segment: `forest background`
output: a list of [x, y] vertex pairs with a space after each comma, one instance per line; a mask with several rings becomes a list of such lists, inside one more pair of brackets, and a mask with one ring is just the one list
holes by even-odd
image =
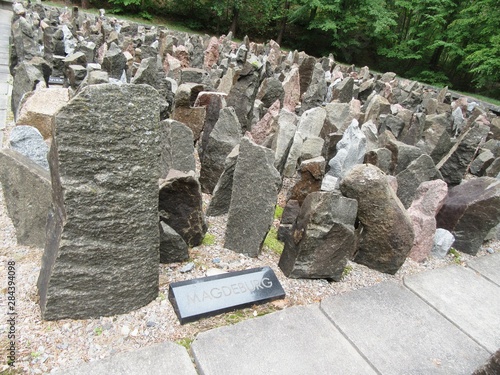
[[188, 29], [218, 35], [232, 32], [235, 37], [242, 38], [247, 34], [252, 41], [264, 42], [272, 38], [284, 48], [302, 50], [313, 56], [327, 56], [331, 53], [338, 62], [360, 66], [368, 65], [370, 69], [382, 72], [392, 71], [401, 76], [437, 86], [448, 86], [453, 89], [482, 95], [500, 100], [500, 0], [110, 0], [106, 2], [93, 0], [80, 0], [83, 8], [104, 7], [114, 13], [140, 14], [145, 20], [161, 17], [183, 23]]

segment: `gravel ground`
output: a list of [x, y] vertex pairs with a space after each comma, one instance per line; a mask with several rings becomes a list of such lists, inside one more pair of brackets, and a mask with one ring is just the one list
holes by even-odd
[[[3, 194], [0, 188], [0, 301], [3, 311], [7, 311], [7, 262], [14, 260], [16, 264], [16, 365], [17, 373], [38, 374], [49, 373], [57, 369], [76, 366], [80, 363], [101, 359], [116, 353], [129, 351], [168, 340], [188, 345], [199, 332], [249, 319], [296, 305], [317, 303], [327, 296], [343, 293], [389, 280], [400, 282], [404, 276], [456, 263], [463, 264], [472, 257], [462, 253], [459, 260], [450, 255], [443, 259], [431, 258], [421, 264], [408, 259], [396, 275], [387, 275], [349, 261], [349, 270], [340, 282], [329, 282], [325, 280], [299, 280], [286, 278], [277, 266], [280, 255], [265, 247], [259, 258], [251, 258], [223, 248], [227, 216], [207, 218], [210, 233], [214, 239], [213, 244], [200, 246], [190, 250], [190, 261], [194, 263], [194, 269], [186, 274], [179, 271], [186, 263], [160, 265], [160, 287], [159, 296], [146, 306], [128, 314], [84, 320], [41, 321], [36, 285], [43, 249], [17, 245], [14, 226], [7, 215]], [[273, 269], [285, 290], [287, 298], [202, 320], [181, 326], [167, 298], [169, 283], [201, 277], [214, 272], [241, 270], [268, 265]], [[7, 336], [9, 327], [6, 314], [2, 314], [3, 318], [0, 322], [0, 346], [7, 349]], [[500, 252], [500, 241], [486, 243], [478, 256], [485, 256], [487, 247]], [[290, 180], [286, 180], [278, 202], [284, 204], [287, 190], [294, 182]], [[0, 373], [9, 367], [5, 364], [6, 355], [1, 354]], [[210, 196], [204, 194], [204, 209], [208, 204]], [[3, 133], [8, 140], [9, 126]]]

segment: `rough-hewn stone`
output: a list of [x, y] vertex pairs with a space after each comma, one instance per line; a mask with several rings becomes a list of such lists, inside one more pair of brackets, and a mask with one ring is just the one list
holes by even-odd
[[160, 263], [166, 263], [181, 262], [186, 260], [189, 258], [188, 247], [186, 243], [178, 233], [164, 222], [160, 220]]
[[145, 85], [122, 85], [104, 84], [87, 87], [58, 112], [49, 161], [51, 168], [53, 199], [53, 208], [50, 212], [47, 225], [47, 239], [38, 284], [42, 317], [47, 320], [68, 318], [79, 319], [125, 313], [145, 305], [158, 295], [159, 230], [158, 226], [159, 100], [157, 90]]
[[160, 172], [160, 177], [164, 179], [167, 175], [169, 170], [172, 169], [178, 170], [184, 172], [195, 171], [196, 167], [194, 152], [193, 132], [185, 125], [177, 121], [168, 119], [161, 122], [162, 140]]
[[414, 235], [412, 223], [405, 209], [390, 186], [385, 174], [372, 164], [354, 166], [344, 178], [340, 185], [340, 189], [345, 196], [356, 199], [358, 203], [358, 218], [363, 227], [359, 240], [359, 247], [355, 256], [354, 261], [382, 272], [393, 274], [397, 272], [404, 262], [413, 245]]
[[273, 221], [274, 211], [281, 179], [280, 175], [274, 166], [274, 154], [272, 150], [255, 144], [245, 136], [240, 142], [240, 153], [235, 167], [231, 200], [224, 246], [229, 249], [255, 257], [260, 253], [264, 240]]

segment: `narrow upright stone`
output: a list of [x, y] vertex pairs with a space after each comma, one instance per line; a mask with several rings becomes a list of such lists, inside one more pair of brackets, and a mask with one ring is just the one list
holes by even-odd
[[56, 126], [49, 157], [52, 181], [53, 201], [47, 224], [47, 239], [38, 284], [42, 318], [48, 320], [68, 318], [81, 319], [125, 313], [145, 305], [158, 295], [159, 232], [158, 221], [159, 134], [159, 97], [156, 90], [146, 85], [120, 85], [104, 84], [88, 86], [65, 106], [56, 116]]
[[258, 145], [245, 137], [240, 142], [240, 153], [235, 167], [231, 200], [224, 246], [229, 249], [255, 257], [259, 254], [268, 231], [273, 222], [274, 210], [281, 181], [280, 175], [274, 166], [274, 151]]

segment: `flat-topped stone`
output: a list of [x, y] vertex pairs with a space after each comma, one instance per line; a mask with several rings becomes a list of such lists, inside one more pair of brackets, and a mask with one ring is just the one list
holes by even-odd
[[70, 369], [56, 372], [57, 375], [85, 375], [89, 374], [100, 375], [137, 375], [141, 374], [156, 375], [196, 375], [197, 373], [192, 363], [186, 350], [180, 345], [170, 342], [166, 342], [152, 346], [143, 348], [130, 352], [120, 353], [102, 360], [82, 364], [77, 367]]
[[487, 280], [472, 270], [462, 267], [454, 266], [434, 270], [405, 278], [405, 285], [448, 319], [459, 327], [477, 342], [492, 353], [500, 347], [500, 287]]
[[467, 263], [468, 267], [480, 273], [485, 277], [496, 284], [500, 286], [500, 253], [498, 253], [493, 255], [476, 258], [472, 260]]
[[367, 375], [376, 373], [349, 342], [321, 312], [317, 305], [291, 307], [279, 312], [243, 322], [232, 326], [227, 326], [200, 333], [192, 345], [191, 349], [200, 374], [211, 375], [295, 374], [310, 374], [325, 375], [334, 373]]
[[327, 298], [322, 301], [321, 308], [339, 329], [380, 373], [389, 375], [412, 374], [469, 374], [489, 357], [489, 353], [413, 293], [403, 287], [391, 282], [386, 282], [373, 287], [361, 289], [345, 294]]

